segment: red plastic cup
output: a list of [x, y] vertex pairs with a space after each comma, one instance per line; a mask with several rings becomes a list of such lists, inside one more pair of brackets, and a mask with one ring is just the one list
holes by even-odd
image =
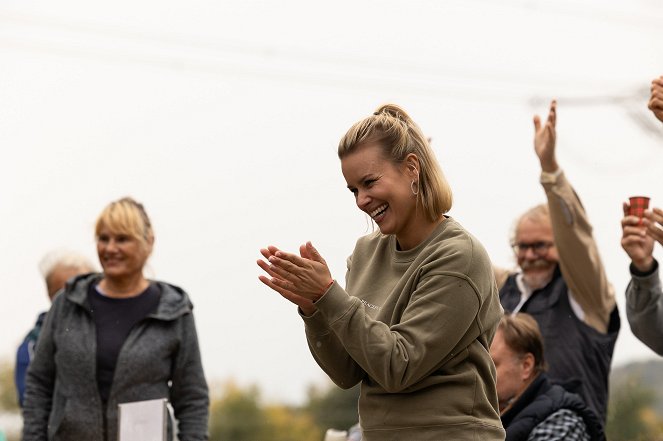
[[644, 217], [644, 212], [649, 206], [649, 202], [650, 198], [643, 196], [633, 196], [629, 198], [629, 207], [628, 214], [642, 218]]

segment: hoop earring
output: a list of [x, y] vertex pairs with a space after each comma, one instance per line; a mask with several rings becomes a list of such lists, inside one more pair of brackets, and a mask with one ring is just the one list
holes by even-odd
[[411, 190], [413, 194], [413, 195], [417, 196], [419, 193], [419, 181], [412, 180], [411, 183]]

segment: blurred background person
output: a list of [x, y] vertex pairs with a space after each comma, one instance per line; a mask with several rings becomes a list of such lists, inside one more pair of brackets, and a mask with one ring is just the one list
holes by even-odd
[[508, 313], [527, 312], [537, 321], [545, 344], [545, 356], [549, 367], [548, 374], [552, 380], [565, 383], [566, 388], [579, 394], [605, 425], [608, 399], [608, 381], [614, 349], [620, 326], [620, 321], [613, 288], [608, 282], [587, 215], [578, 196], [558, 164], [556, 156], [556, 102], [552, 101], [546, 123], [542, 124], [538, 116], [534, 117], [534, 147], [541, 166], [540, 180], [548, 201], [525, 212], [517, 221], [511, 244], [518, 264], [518, 270], [509, 274], [496, 274], [500, 287], [500, 301]]
[[[55, 296], [65, 285], [66, 281], [77, 275], [91, 272], [95, 269], [88, 258], [80, 254], [66, 250], [55, 250], [44, 256], [39, 264], [39, 270], [45, 282], [48, 296], [51, 303]], [[19, 404], [22, 408], [24, 397], [26, 372], [34, 353], [34, 348], [47, 312], [43, 312], [38, 315], [37, 320], [33, 328], [26, 336], [18, 348], [16, 356], [15, 375], [15, 382]]]
[[309, 241], [300, 247], [299, 255], [284, 252], [273, 246], [260, 250], [264, 258], [257, 263], [270, 277], [260, 276], [262, 282], [298, 306], [304, 321], [309, 347], [316, 361], [338, 386], [348, 389], [360, 382], [359, 417], [363, 440], [503, 440], [504, 434], [498, 414], [494, 367], [488, 351], [502, 312], [489, 258], [482, 245], [454, 219], [445, 215], [452, 206], [451, 191], [426, 138], [402, 108], [388, 103], [351, 127], [339, 143], [338, 153], [344, 178], [358, 208], [372, 218], [380, 230], [359, 239], [347, 265], [346, 288], [334, 281], [324, 260]]
[[559, 385], [553, 385], [545, 372], [544, 345], [537, 323], [529, 314], [519, 313], [514, 315], [505, 315], [501, 320], [490, 350], [497, 372], [497, 390], [502, 422], [506, 430], [506, 441], [527, 440], [533, 441], [540, 440], [554, 441], [573, 440], [606, 440], [600, 420], [578, 395], [569, 392]]
[[[24, 417], [23, 440], [117, 441], [118, 403], [167, 398], [172, 405], [177, 422], [180, 441], [207, 440], [208, 390], [203, 371], [191, 303], [186, 293], [180, 288], [163, 282], [148, 280], [143, 276], [143, 268], [153, 249], [154, 237], [151, 223], [142, 205], [130, 198], [123, 198], [108, 205], [99, 216], [95, 230], [98, 256], [103, 272], [79, 276], [69, 283], [61, 294], [56, 296], [44, 322], [33, 360], [28, 371], [23, 412]], [[172, 439], [172, 425], [168, 422], [169, 439]]]

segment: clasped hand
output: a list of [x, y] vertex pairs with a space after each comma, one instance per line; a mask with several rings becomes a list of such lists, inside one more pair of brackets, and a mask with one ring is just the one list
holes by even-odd
[[265, 260], [259, 259], [257, 263], [269, 276], [259, 275], [260, 281], [293, 303], [299, 306], [306, 315], [312, 314], [316, 309], [313, 303], [321, 297], [332, 282], [331, 274], [325, 261], [311, 243], [300, 246], [300, 255], [284, 252], [273, 246], [262, 249], [260, 251]]

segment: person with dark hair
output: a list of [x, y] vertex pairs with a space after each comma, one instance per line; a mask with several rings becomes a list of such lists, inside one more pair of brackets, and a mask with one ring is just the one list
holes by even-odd
[[343, 174], [357, 206], [377, 224], [380, 230], [359, 239], [348, 261], [345, 290], [333, 279], [325, 261], [309, 241], [300, 247], [299, 254], [288, 253], [273, 246], [260, 250], [263, 257], [257, 264], [268, 274], [259, 277], [262, 282], [298, 306], [304, 321], [309, 347], [316, 361], [338, 386], [348, 389], [360, 382], [359, 417], [363, 440], [502, 440], [504, 436], [498, 414], [494, 366], [487, 351], [502, 313], [489, 259], [482, 245], [455, 220], [445, 214], [451, 207], [451, 192], [426, 138], [404, 110], [394, 105], [384, 105], [373, 114], [352, 126], [341, 140], [338, 149]]
[[567, 179], [556, 159], [556, 134], [557, 106], [553, 100], [545, 125], [537, 115], [534, 119], [534, 147], [541, 166], [540, 181], [546, 193], [547, 203], [539, 205], [527, 211], [517, 220], [511, 242], [519, 269], [503, 277], [496, 273], [500, 288], [500, 302], [508, 313], [525, 312], [533, 316], [541, 329], [549, 368], [548, 374], [553, 380], [566, 383], [567, 388], [579, 394], [605, 424], [608, 399], [608, 381], [614, 348], [620, 327], [620, 321], [614, 291], [607, 278], [586, 212], [577, 194]]
[[[110, 203], [103, 211], [96, 222], [97, 255], [104, 272], [79, 276], [68, 283], [63, 292], [55, 298], [46, 318], [27, 377], [24, 410], [23, 441], [63, 440], [68, 441], [116, 441], [118, 437], [118, 404], [166, 398], [171, 403], [177, 423], [179, 441], [200, 441], [208, 439], [207, 428], [209, 397], [202, 366], [191, 302], [183, 290], [173, 285], [144, 278], [143, 269], [153, 249], [154, 235], [151, 223], [142, 205], [129, 197]], [[173, 426], [168, 420], [168, 439], [172, 440]]]
[[580, 397], [551, 382], [546, 373], [543, 340], [536, 322], [529, 314], [520, 313], [515, 315], [506, 315], [501, 320], [490, 349], [490, 353], [497, 369], [497, 390], [502, 422], [506, 431], [506, 441], [524, 440], [533, 441], [599, 441], [605, 439], [601, 423], [595, 413], [589, 409]]
[[[663, 210], [659, 208], [645, 211], [643, 219], [629, 214], [629, 203], [623, 203], [624, 216], [621, 222], [623, 235], [621, 241], [621, 245], [631, 260], [630, 268], [631, 278], [626, 290], [626, 310], [628, 322], [634, 335], [659, 355], [663, 355], [663, 294], [658, 262], [653, 256], [655, 240], [663, 246]], [[656, 118], [663, 122], [663, 76], [652, 81], [651, 90], [651, 95], [648, 106]]]
[[[39, 265], [39, 269], [45, 282], [48, 296], [51, 303], [57, 293], [64, 287], [66, 282], [77, 275], [93, 271], [93, 266], [86, 257], [74, 252], [63, 250], [55, 250], [43, 257]], [[25, 387], [25, 379], [28, 367], [34, 355], [34, 349], [37, 341], [47, 312], [40, 313], [34, 326], [26, 336], [17, 350], [15, 372], [15, 383], [20, 408], [23, 406]]]

